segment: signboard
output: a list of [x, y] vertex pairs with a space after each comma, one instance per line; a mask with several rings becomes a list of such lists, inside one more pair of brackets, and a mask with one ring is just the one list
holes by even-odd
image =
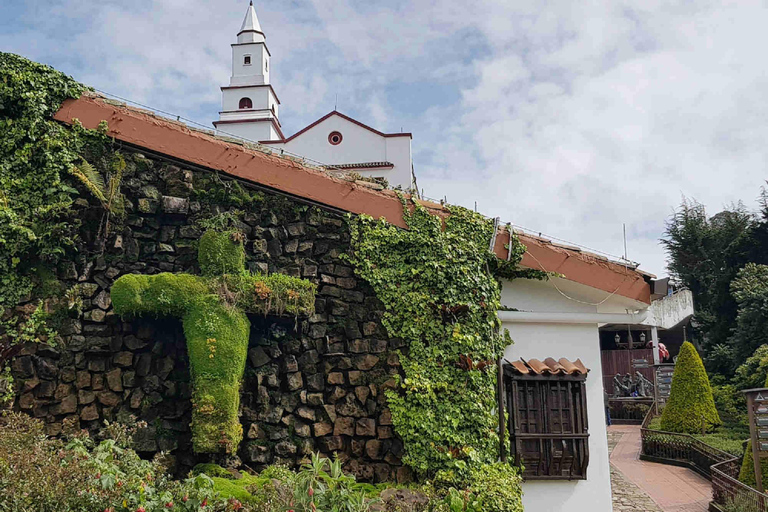
[[656, 393], [656, 399], [659, 404], [664, 404], [668, 398], [671, 390], [671, 386], [674, 369], [674, 364], [660, 364], [656, 366], [656, 383], [655, 387]]
[[643, 358], [644, 359], [633, 359], [632, 362], [632, 366], [636, 369], [649, 368], [650, 366], [648, 360]]
[[742, 391], [746, 394], [750, 428], [751, 442], [753, 452], [754, 468], [757, 488], [760, 492], [764, 492], [762, 478], [761, 464], [760, 458], [768, 458], [768, 387]]

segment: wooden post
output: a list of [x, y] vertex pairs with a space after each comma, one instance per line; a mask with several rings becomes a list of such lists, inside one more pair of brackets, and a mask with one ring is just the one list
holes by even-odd
[[502, 462], [506, 462], [507, 458], [507, 455], [505, 447], [505, 429], [506, 431], [504, 404], [503, 368], [503, 357], [498, 359], [497, 368], [497, 399], [498, 403], [497, 407], [498, 411], [499, 441], [499, 448], [500, 458]]

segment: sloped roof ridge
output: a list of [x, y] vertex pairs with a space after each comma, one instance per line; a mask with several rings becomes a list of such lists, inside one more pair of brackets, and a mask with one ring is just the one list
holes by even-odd
[[[341, 179], [317, 167], [312, 167], [303, 159], [275, 155], [273, 148], [215, 137], [209, 130], [195, 129], [177, 120], [168, 119], [147, 110], [125, 105], [93, 94], [86, 94], [77, 99], [67, 99], [53, 118], [71, 125], [77, 118], [86, 128], [95, 129], [103, 121], [107, 121], [109, 135], [129, 145], [200, 168], [218, 171], [237, 179], [248, 181], [256, 185], [337, 210], [383, 218], [394, 225], [407, 228], [399, 198], [393, 190], [380, 190]], [[519, 239], [528, 247], [520, 264], [526, 267], [562, 273], [569, 280], [646, 303], [650, 303], [650, 288], [643, 274], [620, 264], [549, 244], [525, 234], [519, 234]], [[503, 229], [496, 237], [493, 252], [501, 259], [507, 259], [510, 234]], [[446, 217], [451, 213], [441, 204], [417, 199], [418, 203], [436, 215]]]

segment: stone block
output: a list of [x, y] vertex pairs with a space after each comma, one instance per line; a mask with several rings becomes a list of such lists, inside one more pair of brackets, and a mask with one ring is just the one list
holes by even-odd
[[297, 447], [293, 442], [289, 441], [284, 441], [277, 444], [274, 449], [276, 454], [281, 457], [291, 457], [295, 455], [297, 451]]
[[120, 396], [114, 393], [107, 391], [102, 391], [97, 394], [97, 398], [99, 402], [103, 405], [108, 407], [112, 407], [117, 406], [120, 402]]
[[125, 371], [122, 376], [122, 383], [124, 387], [131, 388], [136, 386], [136, 375], [134, 371]]
[[249, 461], [261, 464], [268, 464], [272, 459], [272, 455], [268, 447], [257, 443], [247, 443], [245, 451], [245, 458]]
[[296, 412], [299, 417], [305, 420], [311, 421], [315, 421], [316, 415], [314, 410], [307, 407], [299, 407]]
[[162, 196], [162, 212], [170, 214], [187, 214], [189, 210], [189, 199], [185, 198], [169, 196]]
[[302, 375], [299, 371], [295, 373], [289, 373], [286, 378], [287, 386], [290, 391], [295, 391], [301, 389], [303, 386], [303, 380]]
[[357, 386], [355, 389], [355, 394], [359, 401], [364, 405], [370, 393], [370, 389], [366, 386]]
[[56, 415], [71, 414], [77, 412], [77, 396], [73, 394], [63, 398], [60, 403], [53, 405], [50, 409], [51, 415]]
[[82, 389], [78, 391], [78, 402], [82, 405], [87, 405], [93, 403], [95, 399], [95, 393], [88, 390]]
[[345, 381], [344, 374], [341, 372], [333, 372], [328, 374], [327, 382], [331, 385], [344, 385]]
[[376, 434], [376, 429], [375, 420], [368, 418], [359, 418], [356, 423], [356, 435], [363, 437], [374, 437]]
[[366, 455], [373, 460], [380, 460], [382, 457], [382, 442], [376, 439], [371, 439], [366, 442], [365, 451]]
[[311, 406], [319, 406], [324, 404], [323, 393], [307, 393], [306, 398], [306, 403]]
[[81, 410], [80, 415], [80, 419], [84, 421], [93, 421], [99, 419], [99, 415], [98, 410], [95, 404], [86, 406]]
[[111, 305], [111, 298], [109, 293], [103, 290], [93, 299], [93, 304], [102, 309], [103, 310], [107, 310]]
[[342, 450], [344, 445], [343, 442], [343, 438], [339, 436], [326, 436], [317, 440], [317, 444], [321, 451], [330, 453]]
[[105, 375], [109, 389], [115, 392], [123, 392], [122, 377], [122, 372], [120, 368], [116, 368], [104, 374]]
[[114, 354], [112, 361], [114, 365], [121, 367], [127, 367], [131, 366], [133, 359], [133, 353], [129, 351], [122, 351]]
[[258, 346], [258, 347], [251, 348], [248, 352], [249, 361], [253, 367], [258, 368], [266, 364], [272, 360], [266, 353], [262, 347]]
[[336, 436], [344, 435], [353, 436], [355, 433], [355, 419], [350, 417], [337, 417], [337, 418], [334, 424], [334, 428], [333, 435]]
[[87, 388], [91, 387], [91, 375], [88, 371], [82, 370], [77, 372], [76, 377], [76, 388]]
[[354, 361], [354, 367], [359, 370], [365, 371], [369, 370], [375, 366], [379, 361], [379, 357], [369, 354], [364, 355], [355, 356]]
[[325, 436], [329, 434], [333, 431], [333, 425], [329, 423], [325, 422], [317, 422], [313, 424], [312, 429], [315, 437], [320, 437]]

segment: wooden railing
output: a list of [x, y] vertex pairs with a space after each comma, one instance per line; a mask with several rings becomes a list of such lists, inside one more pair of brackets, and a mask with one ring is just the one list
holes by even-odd
[[768, 495], [762, 493], [738, 480], [740, 465], [739, 457], [713, 447], [689, 435], [650, 429], [649, 424], [657, 414], [653, 407], [645, 417], [641, 426], [642, 445], [640, 459], [688, 467], [711, 481], [713, 495], [709, 510], [725, 510], [736, 512], [768, 512]]

